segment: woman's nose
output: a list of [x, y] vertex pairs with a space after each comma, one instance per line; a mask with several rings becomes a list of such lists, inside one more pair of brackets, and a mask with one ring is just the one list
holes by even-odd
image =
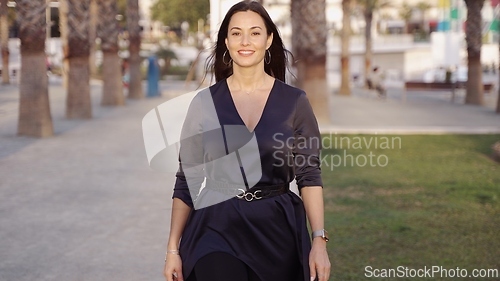
[[241, 38], [241, 45], [244, 46], [248, 46], [250, 44], [249, 40], [248, 35], [243, 35]]

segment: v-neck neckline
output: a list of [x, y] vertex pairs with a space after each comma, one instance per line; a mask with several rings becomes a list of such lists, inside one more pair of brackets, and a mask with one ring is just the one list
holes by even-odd
[[254, 130], [250, 130], [250, 129], [241, 116], [236, 106], [236, 104], [234, 100], [226, 78], [225, 81], [225, 85], [234, 110], [240, 121], [245, 127], [249, 133], [254, 133], [258, 127], [262, 120], [268, 106], [270, 98], [274, 91], [275, 87], [277, 83], [277, 80], [278, 79], [274, 78], [273, 84], [270, 91], [268, 95], [260, 116], [258, 120], [253, 129]]

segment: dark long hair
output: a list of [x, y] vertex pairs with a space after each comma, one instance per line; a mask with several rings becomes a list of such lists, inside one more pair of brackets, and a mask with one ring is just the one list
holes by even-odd
[[[233, 5], [229, 10], [223, 20], [220, 27], [215, 45], [212, 54], [208, 57], [206, 67], [206, 72], [213, 72], [215, 75], [216, 83], [232, 75], [233, 71], [232, 63], [228, 66], [223, 60], [224, 53], [228, 51], [225, 43], [228, 33], [229, 22], [233, 15], [238, 12], [253, 11], [261, 16], [265, 24], [268, 36], [273, 35], [273, 40], [271, 45], [268, 49], [271, 55], [270, 63], [264, 63], [264, 69], [266, 73], [281, 81], [285, 82], [286, 69], [288, 66], [288, 56], [292, 53], [285, 49], [282, 39], [276, 26], [263, 6], [259, 2], [246, 0]], [[267, 57], [267, 50], [265, 55]]]

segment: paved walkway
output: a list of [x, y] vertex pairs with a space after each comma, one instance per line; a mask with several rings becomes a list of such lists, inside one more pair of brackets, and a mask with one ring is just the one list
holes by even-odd
[[[162, 83], [161, 87], [166, 93], [162, 97], [128, 102], [126, 106], [116, 108], [99, 106], [100, 83], [92, 83], [93, 120], [65, 120], [64, 115], [64, 92], [58, 80], [53, 80], [50, 87], [50, 101], [56, 136], [44, 139], [34, 139], [15, 136], [17, 120], [18, 100], [17, 86], [0, 86], [0, 280], [32, 281], [59, 280], [162, 280], [162, 270], [169, 220], [173, 175], [156, 172], [149, 169], [143, 145], [141, 123], [143, 116], [157, 105], [182, 91], [183, 82]], [[500, 116], [494, 114], [492, 109], [450, 103], [435, 96], [428, 98], [409, 94], [405, 105], [398, 100], [398, 91], [391, 91], [387, 101], [377, 100], [372, 93], [356, 90], [352, 98], [334, 96], [332, 100], [332, 116], [335, 124], [324, 131], [353, 132], [399, 130], [404, 131], [437, 129], [444, 131], [467, 130], [474, 132], [500, 130]]]
[[[50, 96], [56, 137], [42, 139], [34, 139], [15, 136], [17, 99], [14, 86], [0, 87], [0, 280], [14, 281], [51, 280], [162, 280], [162, 271], [169, 219], [173, 181], [173, 175], [159, 173], [149, 169], [143, 144], [141, 122], [144, 114], [169, 97], [154, 98], [137, 101], [128, 101], [125, 107], [116, 108], [99, 106], [99, 84], [92, 84], [92, 95], [94, 119], [88, 120], [64, 120], [64, 94], [60, 85], [51, 85]], [[161, 88], [168, 90], [174, 86], [164, 83]], [[175, 83], [175, 88], [180, 88], [183, 84]]]
[[451, 103], [451, 92], [441, 91], [431, 92], [409, 91], [399, 88], [389, 88], [387, 100], [378, 98], [375, 91], [356, 88], [352, 92], [352, 97], [333, 95], [330, 106], [333, 125], [322, 126], [322, 131], [326, 133], [376, 133], [409, 134], [421, 133], [428, 134], [453, 133], [500, 133], [500, 114], [495, 114], [495, 110], [498, 92], [485, 94], [485, 106], [464, 105], [465, 91], [457, 91], [455, 101]]

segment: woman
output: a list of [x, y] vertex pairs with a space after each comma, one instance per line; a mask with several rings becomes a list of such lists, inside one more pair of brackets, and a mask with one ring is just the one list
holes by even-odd
[[[243, 1], [234, 5], [228, 12], [221, 25], [211, 63], [217, 83], [198, 94], [192, 102], [185, 121], [180, 149], [180, 166], [174, 190], [171, 226], [164, 271], [166, 280], [211, 281], [290, 281], [329, 280], [330, 264], [326, 249], [327, 235], [324, 228], [322, 185], [319, 164], [320, 134], [311, 107], [303, 91], [285, 84], [286, 52], [276, 27], [265, 10], [257, 1]], [[302, 199], [289, 190], [288, 185], [295, 177]], [[313, 232], [312, 246], [306, 223], [306, 214]]]

